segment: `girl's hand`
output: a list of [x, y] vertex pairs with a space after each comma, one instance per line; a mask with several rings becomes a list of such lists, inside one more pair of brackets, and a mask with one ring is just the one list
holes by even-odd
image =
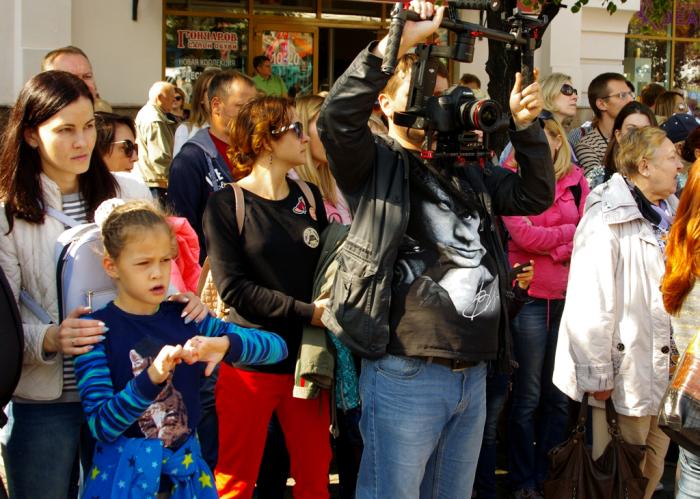
[[165, 345], [161, 350], [148, 368], [147, 372], [150, 379], [156, 385], [160, 384], [167, 380], [176, 366], [181, 362], [183, 353], [183, 348], [180, 344], [175, 346]]
[[207, 306], [203, 304], [198, 296], [189, 290], [188, 292], [175, 294], [168, 297], [168, 301], [176, 301], [182, 303], [187, 303], [183, 310], [181, 315], [184, 319], [185, 324], [187, 324], [194, 320], [197, 323], [203, 321], [207, 315], [214, 315]]
[[[522, 289], [528, 289], [534, 276], [534, 261], [530, 259], [529, 266], [524, 267], [523, 271], [517, 274], [515, 279], [518, 285]], [[517, 263], [512, 266], [515, 267], [519, 265], [519, 263]]]
[[195, 336], [187, 341], [183, 349], [183, 360], [188, 364], [192, 364], [196, 362], [206, 362], [205, 376], [210, 376], [217, 364], [222, 361], [229, 349], [230, 345], [229, 339], [225, 336], [217, 337], [213, 337]]
[[109, 330], [103, 322], [96, 320], [80, 319], [79, 317], [91, 312], [91, 309], [87, 307], [78, 307], [72, 310], [60, 325], [54, 325], [50, 327], [44, 337], [43, 344], [43, 351], [49, 353], [60, 352], [66, 355], [70, 355], [74, 356], [89, 352], [93, 349], [93, 345], [105, 339], [104, 334]]
[[509, 102], [513, 120], [517, 128], [521, 129], [526, 127], [538, 117], [543, 108], [544, 104], [541, 89], [537, 80], [539, 75], [539, 71], [536, 67], [533, 71], [533, 83], [522, 90], [522, 76], [520, 72], [516, 73], [516, 79], [511, 94]]
[[325, 309], [329, 302], [328, 298], [318, 300], [313, 303], [314, 309], [311, 321], [311, 325], [321, 327], [326, 327], [321, 320], [322, 315]]

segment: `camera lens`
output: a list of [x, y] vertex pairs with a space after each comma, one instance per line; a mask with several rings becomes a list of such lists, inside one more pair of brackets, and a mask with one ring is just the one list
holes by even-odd
[[462, 124], [466, 130], [481, 130], [487, 133], [494, 131], [497, 127], [498, 121], [501, 113], [499, 104], [493, 100], [487, 99], [482, 99], [464, 103], [461, 107], [461, 116]]

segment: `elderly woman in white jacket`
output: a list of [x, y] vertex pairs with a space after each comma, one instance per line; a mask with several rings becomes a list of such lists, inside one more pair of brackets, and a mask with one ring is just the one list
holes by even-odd
[[622, 434], [626, 441], [651, 447], [641, 465], [644, 476], [650, 480], [644, 498], [650, 498], [663, 473], [663, 465], [669, 439], [657, 426], [657, 415], [661, 399], [668, 383], [674, 346], [671, 334], [670, 319], [663, 306], [660, 285], [664, 270], [664, 243], [678, 203], [674, 194], [682, 165], [672, 143], [659, 128], [645, 127], [631, 132], [621, 141], [617, 157], [618, 173], [590, 194], [586, 203], [586, 212], [576, 231], [567, 291], [567, 299], [561, 322], [553, 379], [555, 384], [572, 399], [581, 400], [584, 392], [592, 393], [593, 417], [593, 457], [598, 458], [609, 441], [603, 401], [611, 397], [618, 414]]
[[[92, 95], [83, 81], [63, 71], [48, 71], [36, 75], [25, 84], [13, 109], [0, 144], [0, 264], [17, 299], [21, 290], [26, 291], [53, 320], [47, 325], [24, 306], [20, 308], [24, 330], [25, 344], [22, 374], [12, 402], [8, 407], [8, 423], [2, 432], [2, 452], [8, 480], [10, 497], [54, 497], [69, 498], [77, 496], [77, 470], [75, 466], [84, 419], [72, 369], [72, 356], [88, 351], [108, 333], [103, 323], [79, 318], [89, 310], [79, 307], [59, 322], [56, 274], [53, 255], [57, 238], [65, 229], [63, 223], [46, 214], [49, 207], [61, 212], [79, 222], [92, 221], [95, 209], [102, 201], [117, 196], [128, 198], [149, 198], [149, 193], [144, 187], [128, 179], [116, 179], [108, 170], [100, 156], [92, 153], [96, 138]], [[194, 319], [207, 312], [198, 300], [191, 299], [186, 309]]]

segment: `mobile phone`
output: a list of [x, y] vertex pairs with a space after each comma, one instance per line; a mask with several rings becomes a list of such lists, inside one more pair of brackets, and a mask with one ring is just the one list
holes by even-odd
[[530, 267], [532, 264], [529, 262], [522, 264], [512, 268], [510, 271], [510, 279], [514, 281], [517, 277], [517, 275], [524, 272], [526, 267]]

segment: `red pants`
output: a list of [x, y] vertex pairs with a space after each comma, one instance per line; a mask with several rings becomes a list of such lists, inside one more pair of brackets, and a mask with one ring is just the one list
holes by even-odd
[[329, 498], [328, 483], [328, 473], [331, 456], [329, 429], [330, 422], [328, 393], [324, 390], [319, 398], [310, 400], [292, 398], [293, 375], [258, 373], [233, 368], [222, 363], [216, 388], [216, 408], [219, 421], [219, 452], [215, 476], [218, 493], [222, 498], [238, 497], [247, 499], [252, 497], [263, 453], [269, 421], [273, 412], [276, 412], [282, 428], [290, 458], [291, 475], [295, 480], [294, 495], [295, 499], [325, 499]]

